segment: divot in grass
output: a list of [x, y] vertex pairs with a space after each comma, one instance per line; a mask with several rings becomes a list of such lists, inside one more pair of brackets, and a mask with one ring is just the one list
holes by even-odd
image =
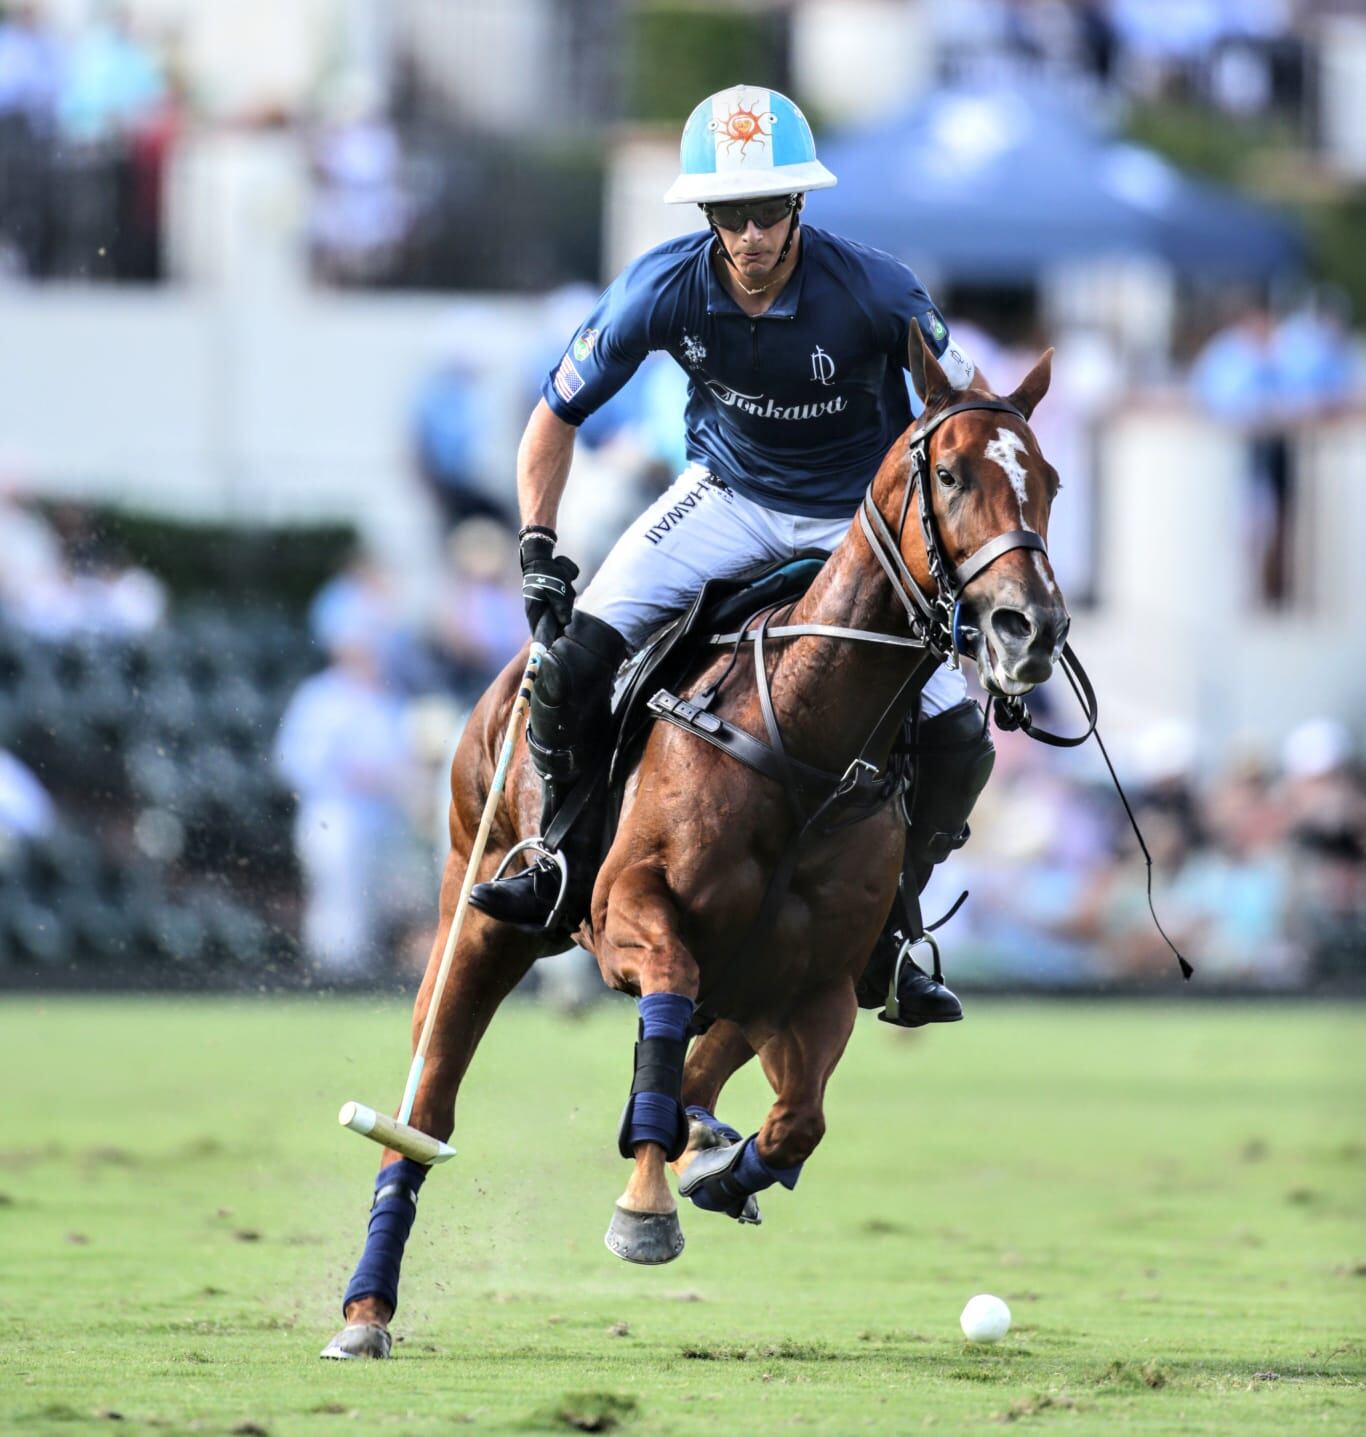
[[638, 1403], [634, 1397], [608, 1392], [566, 1393], [547, 1413], [551, 1424], [585, 1432], [610, 1432], [638, 1415]]
[[1077, 1403], [1067, 1395], [1035, 1394], [1014, 1401], [1003, 1411], [992, 1414], [992, 1421], [1000, 1423], [1011, 1423], [1052, 1410], [1067, 1410], [1076, 1409]]

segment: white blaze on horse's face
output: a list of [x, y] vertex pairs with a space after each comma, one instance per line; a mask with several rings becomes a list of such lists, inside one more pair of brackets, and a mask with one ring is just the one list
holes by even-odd
[[985, 458], [996, 463], [1006, 475], [1019, 501], [1021, 527], [1033, 531], [1024, 516], [1028, 498], [1027, 475], [1019, 457], [1027, 452], [1025, 443], [1017, 433], [1004, 427], [999, 427], [995, 438], [988, 443], [985, 449]]

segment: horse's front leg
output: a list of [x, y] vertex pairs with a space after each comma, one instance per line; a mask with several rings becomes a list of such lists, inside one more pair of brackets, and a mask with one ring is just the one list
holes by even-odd
[[[444, 1141], [453, 1133], [456, 1094], [477, 1046], [498, 1006], [524, 975], [541, 950], [537, 937], [494, 923], [473, 910], [467, 914], [453, 960], [426, 1063], [417, 1089], [410, 1121], [419, 1130]], [[387, 1357], [390, 1349], [388, 1326], [395, 1310], [403, 1251], [415, 1217], [418, 1193], [430, 1169], [385, 1148], [376, 1182], [363, 1253], [343, 1299], [345, 1326], [321, 1353], [328, 1358]], [[415, 1002], [412, 1028], [414, 1045], [422, 1029], [465, 871], [464, 857], [454, 851], [448, 857], [441, 890], [441, 919], [424, 979]]]
[[687, 1033], [698, 989], [698, 967], [678, 935], [678, 912], [660, 869], [640, 863], [625, 870], [611, 883], [599, 960], [604, 977], [612, 986], [638, 993], [640, 1018], [633, 1081], [618, 1133], [618, 1150], [635, 1163], [604, 1240], [611, 1251], [629, 1262], [654, 1265], [674, 1260], [685, 1245], [666, 1171], [666, 1162], [680, 1156], [688, 1142], [688, 1124], [681, 1100]]
[[742, 1142], [701, 1153], [680, 1178], [679, 1191], [701, 1207], [739, 1217], [755, 1194], [775, 1184], [795, 1188], [803, 1164], [821, 1140], [825, 1130], [823, 1103], [827, 1082], [845, 1048], [858, 1011], [852, 982], [844, 978], [805, 997], [782, 1028], [759, 1048], [760, 1059], [777, 1098], [760, 1130]]

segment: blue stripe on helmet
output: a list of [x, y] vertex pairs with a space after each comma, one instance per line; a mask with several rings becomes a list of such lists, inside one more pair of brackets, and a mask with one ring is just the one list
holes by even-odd
[[709, 97], [695, 108], [685, 126], [680, 147], [680, 166], [683, 174], [710, 174], [716, 172], [716, 147], [715, 134], [710, 128], [712, 105]]
[[773, 125], [773, 164], [778, 165], [800, 164], [812, 161], [815, 157], [814, 141], [809, 127], [803, 115], [791, 101], [776, 92], [770, 92], [770, 108], [775, 117]]

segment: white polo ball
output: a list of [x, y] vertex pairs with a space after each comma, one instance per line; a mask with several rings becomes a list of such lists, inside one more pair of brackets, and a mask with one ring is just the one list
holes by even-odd
[[1011, 1325], [1011, 1315], [1007, 1304], [998, 1297], [987, 1294], [980, 1294], [971, 1298], [964, 1308], [960, 1317], [960, 1325], [965, 1336], [970, 1342], [985, 1344], [995, 1343], [1006, 1335]]

